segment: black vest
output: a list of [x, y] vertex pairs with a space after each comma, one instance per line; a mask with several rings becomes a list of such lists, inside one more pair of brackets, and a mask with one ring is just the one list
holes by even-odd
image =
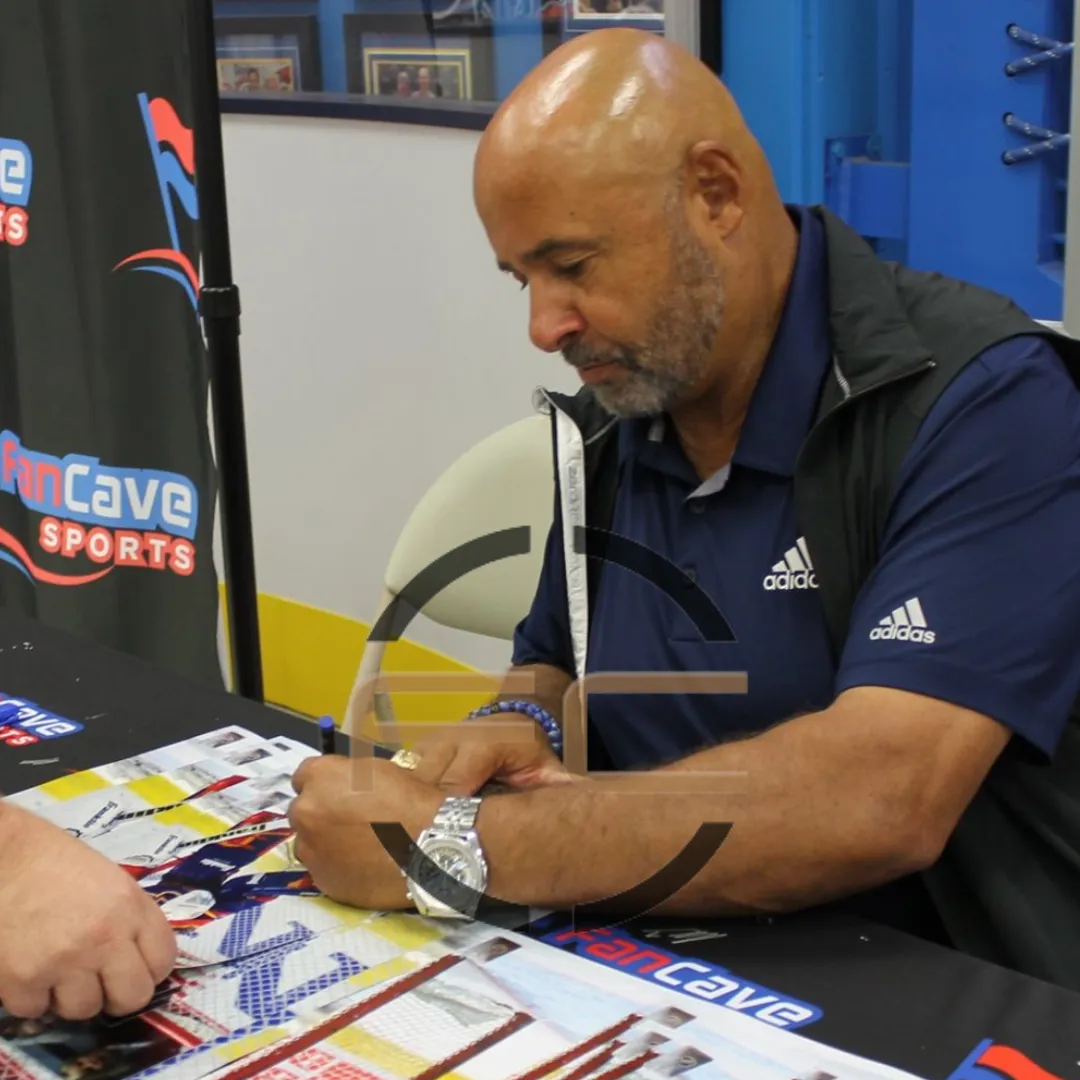
[[[1080, 342], [1056, 333], [1029, 318], [1008, 299], [975, 286], [881, 261], [863, 239], [825, 208], [814, 207], [825, 228], [829, 276], [830, 323], [834, 356], [832, 375], [826, 379], [814, 425], [801, 448], [794, 479], [797, 520], [812, 557], [835, 658], [840, 656], [855, 598], [874, 567], [897, 471], [931, 406], [961, 370], [986, 349], [1020, 335], [1038, 335], [1050, 340], [1080, 387]], [[1080, 707], [1077, 703], [1052, 766], [1038, 763], [1019, 740], [1012, 740], [960, 822], [942, 856], [922, 877], [952, 940], [963, 951], [1080, 991]], [[603, 567], [601, 532], [609, 528], [618, 487], [616, 426], [586, 388], [573, 396], [549, 394], [576, 422], [585, 440], [590, 605]], [[590, 739], [590, 768], [603, 767], [602, 748]]]

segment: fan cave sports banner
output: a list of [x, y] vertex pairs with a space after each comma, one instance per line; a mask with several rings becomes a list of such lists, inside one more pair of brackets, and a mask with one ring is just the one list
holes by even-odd
[[55, 0], [22, 0], [0, 7], [0, 603], [211, 684], [222, 682], [216, 646], [218, 595], [212, 552], [216, 481], [208, 432], [208, 362], [198, 313], [200, 218], [196, 186], [188, 20], [194, 7], [183, 0], [110, 0], [110, 19], [101, 19], [96, 7]]

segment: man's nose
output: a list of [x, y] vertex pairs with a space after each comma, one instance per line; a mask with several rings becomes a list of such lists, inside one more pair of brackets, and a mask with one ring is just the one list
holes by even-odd
[[559, 290], [547, 288], [534, 282], [530, 284], [530, 339], [537, 348], [549, 353], [557, 351], [585, 328], [585, 321], [576, 308], [559, 295]]

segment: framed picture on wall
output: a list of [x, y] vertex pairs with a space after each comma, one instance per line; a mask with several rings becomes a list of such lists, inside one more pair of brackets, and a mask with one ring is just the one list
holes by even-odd
[[613, 26], [628, 26], [662, 33], [664, 29], [665, 13], [665, 0], [562, 0], [566, 31], [576, 33]]
[[432, 21], [421, 15], [346, 14], [344, 18], [348, 91], [353, 94], [384, 98], [421, 105], [437, 105], [455, 102], [491, 102], [495, 97], [492, 25], [468, 21]]
[[246, 93], [287, 93], [322, 90], [317, 18], [312, 15], [283, 15], [215, 18], [216, 61], [219, 92], [223, 94]]

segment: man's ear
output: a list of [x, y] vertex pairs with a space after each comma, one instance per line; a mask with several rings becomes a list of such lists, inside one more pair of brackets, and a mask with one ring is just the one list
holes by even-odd
[[738, 226], [742, 216], [742, 197], [745, 180], [742, 170], [729, 148], [718, 142], [706, 141], [694, 144], [690, 149], [687, 158], [687, 176], [689, 192], [692, 199], [699, 200], [712, 225], [720, 230], [720, 234], [723, 239]]

